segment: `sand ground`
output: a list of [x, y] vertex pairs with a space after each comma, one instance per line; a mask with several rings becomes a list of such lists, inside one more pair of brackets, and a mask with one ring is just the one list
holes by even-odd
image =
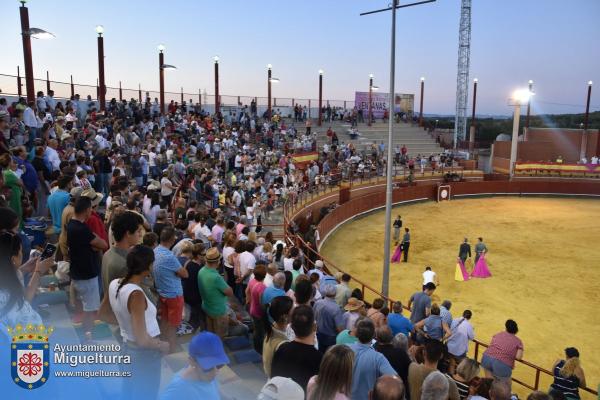
[[[430, 202], [396, 207], [392, 215], [401, 214], [405, 227], [411, 228], [411, 244], [408, 263], [392, 264], [390, 278], [390, 297], [406, 302], [412, 293], [420, 289], [424, 265], [431, 265], [440, 278], [441, 285], [435, 293], [434, 300], [451, 299], [453, 316], [458, 316], [467, 308], [473, 311], [472, 321], [478, 339], [488, 343], [492, 335], [504, 329], [504, 320], [511, 318], [517, 321], [520, 330], [518, 335], [524, 343], [526, 360], [549, 369], [557, 358], [563, 356], [564, 347], [574, 346], [579, 349], [588, 384], [595, 389], [600, 381], [600, 311], [600, 200], [585, 199], [496, 197], [492, 198], [456, 200], [439, 203]], [[322, 254], [342, 269], [378, 289], [381, 285], [384, 232], [384, 212], [380, 211], [345, 224], [330, 237], [321, 249]], [[483, 237], [489, 251], [487, 260], [493, 277], [486, 279], [476, 279], [465, 282], [454, 281], [455, 262], [462, 239], [468, 237], [473, 247], [478, 236]], [[529, 368], [517, 366], [514, 375], [533, 385], [535, 373]], [[545, 390], [550, 381], [543, 378], [541, 389]], [[530, 392], [513, 385], [517, 392], [524, 394]]]

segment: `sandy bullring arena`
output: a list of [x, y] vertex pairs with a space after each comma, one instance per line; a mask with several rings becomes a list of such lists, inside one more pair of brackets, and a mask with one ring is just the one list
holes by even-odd
[[[597, 342], [600, 337], [600, 261], [600, 223], [600, 201], [592, 199], [496, 197], [458, 200], [440, 203], [428, 202], [395, 207], [392, 216], [401, 215], [404, 225], [411, 229], [411, 243], [408, 263], [391, 264], [390, 296], [406, 304], [412, 293], [420, 290], [424, 268], [429, 264], [438, 275], [441, 283], [434, 295], [434, 302], [451, 299], [453, 317], [460, 316], [463, 310], [470, 309], [477, 339], [489, 343], [492, 335], [504, 329], [504, 320], [511, 318], [517, 321], [525, 349], [524, 359], [551, 370], [554, 360], [564, 356], [564, 347], [573, 346], [579, 348], [588, 383], [600, 381], [600, 349]], [[343, 270], [380, 291], [381, 285], [384, 232], [384, 211], [378, 211], [344, 224], [328, 238], [321, 248], [321, 253]], [[474, 248], [478, 236], [483, 237], [489, 251], [486, 259], [493, 277], [460, 282], [453, 280], [459, 245], [466, 236]], [[535, 372], [519, 364], [513, 376], [533, 384]], [[542, 390], [552, 382], [542, 376]], [[470, 272], [474, 263], [468, 260], [467, 268]], [[366, 300], [372, 300], [373, 296], [367, 293]], [[512, 385], [519, 392], [524, 388]]]

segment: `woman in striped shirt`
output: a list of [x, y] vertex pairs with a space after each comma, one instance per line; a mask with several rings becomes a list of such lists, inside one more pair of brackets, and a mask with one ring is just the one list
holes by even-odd
[[554, 381], [550, 388], [549, 394], [560, 392], [568, 399], [578, 399], [580, 398], [578, 390], [579, 387], [586, 387], [585, 375], [580, 363], [578, 349], [570, 347], [566, 349], [565, 348], [566, 360], [558, 360], [553, 366]]

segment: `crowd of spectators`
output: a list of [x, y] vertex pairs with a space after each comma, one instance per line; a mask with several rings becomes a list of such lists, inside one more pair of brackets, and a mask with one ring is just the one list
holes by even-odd
[[[220, 398], [216, 377], [219, 369], [230, 362], [221, 340], [230, 337], [250, 337], [255, 351], [260, 354], [267, 380], [261, 395], [271, 399], [466, 399], [510, 400], [510, 378], [514, 364], [524, 353], [516, 322], [508, 319], [505, 330], [494, 336], [480, 363], [486, 378], [480, 378], [480, 364], [469, 358], [469, 341], [474, 338], [470, 309], [453, 319], [450, 300], [438, 305], [430, 299], [437, 286], [431, 282], [409, 298], [410, 319], [401, 303], [388, 304], [381, 298], [368, 303], [346, 273], [332, 275], [313, 250], [279, 240], [267, 226], [283, 202], [349, 166], [369, 163], [382, 170], [383, 145], [368, 156], [360, 156], [352, 146], [332, 142], [319, 150], [319, 160], [297, 169], [292, 156], [295, 151], [314, 151], [316, 132], [299, 132], [276, 113], [270, 118], [258, 118], [255, 106], [225, 115], [210, 115], [194, 107], [170, 103], [167, 115], [160, 115], [158, 102], [110, 101], [105, 112], [99, 112], [93, 100], [82, 101], [76, 96], [64, 104], [41, 92], [35, 103], [22, 101], [0, 110], [0, 163], [2, 170], [0, 209], [0, 323], [6, 326], [43, 322], [35, 304], [63, 301], [55, 295], [51, 274], [62, 278], [59, 284], [67, 293], [74, 326], [82, 327], [84, 343], [93, 343], [95, 321], [99, 319], [111, 324], [115, 338], [132, 358], [132, 377], [123, 388], [124, 395], [144, 399]], [[570, 348], [554, 368], [556, 378], [550, 392], [553, 399], [578, 396], [577, 388], [586, 384], [576, 349]], [[159, 394], [163, 355], [182, 351], [179, 338], [191, 335], [188, 363]], [[41, 259], [28, 227], [33, 216], [48, 220], [47, 238], [59, 248], [53, 257]], [[314, 250], [319, 239], [313, 225], [307, 224], [305, 237]], [[397, 161], [411, 166], [411, 159], [403, 147], [397, 151]], [[298, 109], [295, 120], [304, 120], [304, 112]], [[54, 262], [62, 262], [60, 272]]]

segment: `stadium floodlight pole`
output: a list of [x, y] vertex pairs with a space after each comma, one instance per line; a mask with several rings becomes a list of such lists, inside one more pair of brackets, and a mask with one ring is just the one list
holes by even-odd
[[[474, 82], [473, 95], [472, 115], [471, 122], [469, 140], [469, 151], [473, 151], [474, 147], [475, 140], [476, 120], [476, 107], [477, 91], [478, 79], [476, 78], [472, 81]], [[436, 121], [436, 128], [437, 126], [437, 119]]]
[[214, 56], [214, 63], [215, 85], [215, 114], [218, 114], [220, 111], [220, 105], [219, 84], [219, 58], [218, 56]]
[[419, 122], [419, 126], [423, 128], [423, 113], [424, 93], [424, 86], [425, 78], [421, 76], [420, 81], [420, 105]]
[[[392, 145], [393, 119], [390, 114], [388, 121], [388, 139], [386, 189], [386, 210], [384, 252], [382, 286], [382, 294], [388, 300], [389, 290], [390, 256], [391, 234], [392, 185]], [[391, 38], [390, 49], [390, 81], [389, 104], [390, 108], [394, 106], [395, 76], [395, 50], [396, 28], [396, 9], [435, 2], [437, 0], [427, 0], [409, 4], [399, 5], [397, 0], [392, 0], [392, 6], [386, 9], [372, 11], [360, 14], [361, 16], [391, 10], [392, 12]]]
[[512, 100], [514, 106], [513, 125], [512, 135], [511, 142], [510, 161], [509, 170], [510, 178], [513, 179], [515, 172], [515, 165], [517, 160], [518, 140], [519, 130], [520, 110], [521, 106], [525, 105], [530, 101], [530, 97], [534, 94], [527, 89], [522, 89], [514, 92]]
[[18, 0], [22, 4], [19, 8], [20, 14], [21, 30], [23, 49], [25, 72], [27, 102], [35, 101], [34, 77], [33, 72], [31, 37], [38, 39], [49, 39], [55, 36], [51, 33], [39, 28], [30, 28], [29, 21], [28, 9], [25, 5], [28, 0]]
[[[525, 128], [529, 128], [530, 122], [530, 112], [531, 98], [529, 98], [527, 104], [527, 111], [525, 123]], [[533, 80], [529, 80], [528, 83], [528, 89], [530, 93], [533, 91]]]
[[99, 107], [101, 112], [105, 112], [105, 99], [106, 91], [105, 82], [104, 59], [104, 46], [103, 37], [104, 29], [102, 25], [98, 25], [95, 29], [98, 35], [97, 40], [98, 61], [99, 93]]
[[323, 75], [324, 71], [321, 69], [317, 72], [319, 72], [319, 102], [318, 123], [319, 128], [322, 124], [322, 93], [323, 79]]

